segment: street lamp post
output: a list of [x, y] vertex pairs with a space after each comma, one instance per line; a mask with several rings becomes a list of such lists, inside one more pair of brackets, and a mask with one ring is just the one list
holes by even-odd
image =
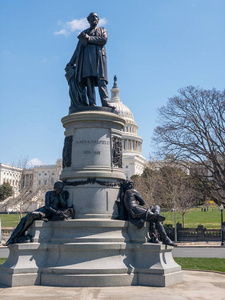
[[174, 241], [177, 242], [177, 232], [176, 217], [176, 210], [174, 207], [172, 210], [174, 213]]
[[223, 217], [223, 213], [224, 207], [222, 203], [219, 208], [220, 208], [221, 212], [221, 246], [225, 245], [224, 244], [223, 239], [224, 241], [223, 234], [224, 230]]

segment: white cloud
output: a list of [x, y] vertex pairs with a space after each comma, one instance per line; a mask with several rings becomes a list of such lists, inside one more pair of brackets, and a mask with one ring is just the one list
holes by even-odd
[[31, 159], [28, 163], [28, 166], [42, 165], [43, 163], [37, 158], [33, 158], [35, 159]]
[[67, 36], [69, 33], [67, 30], [63, 29], [62, 30], [56, 31], [55, 30], [54, 35], [63, 35]]
[[[54, 32], [54, 35], [63, 35], [67, 36], [71, 34], [72, 32], [76, 32], [78, 33], [84, 30], [89, 27], [89, 22], [88, 24], [87, 18], [83, 18], [79, 19], [75, 19], [69, 22], [63, 23], [60, 21], [59, 20], [58, 25], [62, 27], [62, 29]], [[99, 20], [99, 25], [100, 27], [105, 25], [107, 22], [108, 21], [104, 18], [103, 18]]]
[[101, 27], [105, 25], [107, 22], [108, 21], [104, 18], [101, 18], [99, 21], [98, 25]]
[[86, 18], [83, 18], [79, 20], [75, 20], [77, 19], [70, 21], [72, 22], [67, 22], [66, 25], [71, 32], [73, 32], [78, 31], [78, 32], [82, 31], [90, 26], [89, 25], [89, 24]]

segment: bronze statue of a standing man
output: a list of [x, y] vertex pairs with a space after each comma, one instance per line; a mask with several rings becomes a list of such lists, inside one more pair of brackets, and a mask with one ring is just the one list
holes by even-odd
[[100, 96], [103, 107], [112, 107], [109, 103], [109, 99], [107, 87], [108, 82], [107, 73], [107, 61], [106, 54], [105, 45], [107, 41], [107, 32], [105, 28], [101, 27], [97, 27], [98, 21], [99, 23], [99, 18], [96, 13], [92, 12], [87, 18], [87, 19], [91, 27], [87, 29], [80, 33], [78, 37], [79, 41], [76, 48], [74, 53], [70, 61], [67, 65], [67, 68], [76, 65], [75, 70], [75, 74], [76, 82], [82, 86], [85, 86], [87, 90], [87, 94], [90, 106], [96, 106], [96, 100], [95, 87], [98, 86]]

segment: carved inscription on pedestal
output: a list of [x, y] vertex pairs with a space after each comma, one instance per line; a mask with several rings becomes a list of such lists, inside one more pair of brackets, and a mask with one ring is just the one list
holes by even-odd
[[113, 159], [112, 161], [114, 166], [121, 168], [122, 168], [122, 138], [115, 136], [114, 135], [112, 139], [113, 143], [113, 147], [112, 151], [113, 155]]
[[99, 150], [93, 150], [97, 147], [101, 146], [109, 145], [110, 142], [109, 141], [100, 139], [101, 140], [87, 139], [81, 139], [83, 140], [79, 140], [75, 141], [75, 147], [78, 146], [77, 148], [81, 146], [84, 147], [85, 150], [82, 151], [83, 154], [90, 155], [101, 155], [101, 151]]
[[110, 147], [111, 147], [109, 130], [102, 128], [80, 128], [76, 130], [76, 131], [73, 137], [74, 138], [73, 142], [72, 161], [72, 167], [79, 168], [94, 168], [94, 166], [99, 167], [111, 167], [111, 159], [110, 155], [111, 155]]
[[72, 162], [71, 160], [72, 154], [72, 148], [73, 136], [67, 136], [69, 137], [65, 137], [63, 151], [63, 168], [68, 167], [70, 167]]

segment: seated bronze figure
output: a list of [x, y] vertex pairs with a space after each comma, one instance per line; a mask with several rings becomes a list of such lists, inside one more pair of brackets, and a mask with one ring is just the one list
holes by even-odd
[[44, 220], [46, 223], [50, 220], [55, 221], [68, 219], [72, 219], [74, 216], [74, 211], [73, 207], [68, 207], [67, 202], [69, 195], [68, 191], [63, 191], [63, 186], [64, 188], [63, 182], [59, 181], [54, 184], [54, 191], [48, 191], [45, 196], [45, 206], [42, 207], [28, 214], [24, 217], [21, 220], [4, 246], [8, 246], [9, 244], [29, 241], [32, 241], [32, 237], [28, 234], [25, 233], [35, 220]]
[[163, 244], [174, 246], [176, 245], [171, 241], [166, 232], [162, 222], [166, 219], [160, 213], [160, 209], [159, 205], [152, 206], [147, 209], [144, 207], [145, 203], [144, 199], [141, 196], [134, 188], [134, 183], [130, 180], [125, 180], [122, 186], [122, 190], [119, 202], [119, 218], [121, 219], [128, 220], [138, 227], [139, 229], [143, 227], [146, 221], [150, 223], [150, 243], [159, 243], [158, 234], [162, 240]]

